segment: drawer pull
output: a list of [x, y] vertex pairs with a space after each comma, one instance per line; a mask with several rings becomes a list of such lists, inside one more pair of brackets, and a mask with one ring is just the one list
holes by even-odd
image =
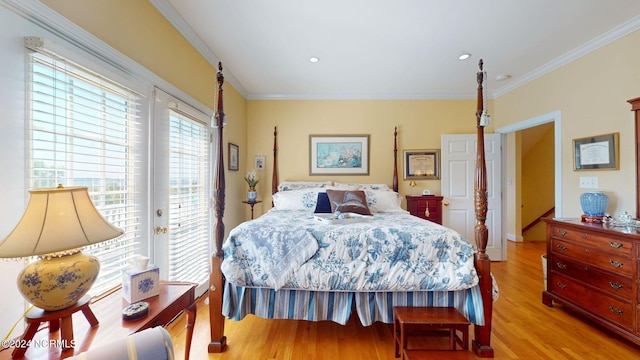
[[611, 281], [609, 281], [610, 286], [615, 289], [618, 290], [622, 289], [624, 286], [621, 284]]
[[565, 252], [563, 251], [567, 251], [567, 247], [562, 245], [557, 245], [557, 248], [562, 251]]
[[567, 269], [567, 265], [563, 263], [558, 263], [560, 262], [556, 263], [556, 266], [560, 269], [565, 270]]
[[623, 247], [623, 244], [614, 242], [612, 242], [614, 241], [610, 242], [610, 246], [616, 249], [619, 249]]
[[567, 233], [567, 232], [562, 230], [558, 230], [558, 234], [559, 234], [564, 237]]
[[557, 286], [562, 289], [565, 290], [563, 289], [567, 289], [567, 285], [559, 282], [557, 282]]
[[624, 264], [621, 262], [616, 261], [612, 259], [609, 260], [610, 264], [617, 268], [621, 268]]
[[616, 315], [622, 315], [624, 310], [618, 309], [612, 305], [609, 305], [609, 308], [612, 313]]

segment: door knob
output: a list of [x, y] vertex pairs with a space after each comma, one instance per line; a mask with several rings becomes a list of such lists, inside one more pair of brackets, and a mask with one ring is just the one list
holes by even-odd
[[164, 227], [157, 226], [155, 229], [156, 234], [165, 234], [167, 233], [167, 229], [168, 228]]
[[444, 206], [448, 206], [449, 204], [449, 202], [448, 201], [444, 201], [443, 204]]

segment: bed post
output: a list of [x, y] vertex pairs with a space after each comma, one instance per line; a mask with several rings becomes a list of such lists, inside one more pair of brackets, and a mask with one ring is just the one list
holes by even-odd
[[[277, 126], [274, 126], [274, 131], [273, 136], [274, 134], [273, 153], [273, 163], [272, 184], [272, 195], [276, 193], [279, 182], [278, 177], [277, 155]], [[272, 205], [273, 207], [273, 203], [272, 201]]]
[[474, 229], [475, 239], [478, 250], [476, 257], [476, 268], [479, 276], [480, 286], [483, 303], [485, 326], [474, 326], [475, 335], [472, 344], [473, 351], [480, 357], [494, 357], [494, 352], [490, 345], [492, 313], [492, 283], [490, 271], [490, 259], [486, 253], [486, 249], [488, 240], [488, 231], [485, 224], [488, 206], [486, 166], [485, 161], [484, 130], [484, 124], [481, 123], [481, 118], [484, 110], [483, 91], [483, 81], [485, 75], [483, 71], [483, 62], [481, 58], [479, 62], [479, 70], [477, 73], [477, 80], [478, 84], [476, 120], [477, 122], [477, 143], [475, 177], [474, 194], [474, 203], [476, 222]]
[[393, 165], [394, 163], [393, 178], [393, 184], [392, 184], [394, 192], [398, 192], [399, 188], [398, 179], [397, 158], [397, 125], [394, 129], [394, 151], [393, 149], [394, 155], [394, 160]]
[[224, 77], [222, 73], [222, 63], [219, 61], [219, 69], [217, 73], [218, 96], [217, 107], [215, 115], [215, 124], [217, 131], [217, 139], [215, 143], [218, 147], [216, 165], [214, 169], [214, 181], [213, 185], [214, 197], [214, 245], [212, 259], [212, 266], [210, 275], [209, 292], [209, 306], [210, 328], [211, 341], [208, 346], [208, 353], [218, 353], [224, 351], [226, 344], [226, 338], [224, 335], [224, 325], [225, 320], [222, 314], [223, 287], [224, 279], [221, 269], [221, 265], [223, 258], [222, 244], [224, 239], [225, 229], [223, 221], [223, 217], [225, 204], [225, 179], [224, 172], [223, 139], [224, 116], [223, 103], [223, 89]]

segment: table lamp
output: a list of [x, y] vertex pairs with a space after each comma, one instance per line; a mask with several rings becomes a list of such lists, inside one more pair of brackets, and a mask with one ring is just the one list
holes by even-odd
[[22, 218], [13, 230], [0, 244], [0, 258], [19, 258], [39, 256], [39, 260], [28, 265], [18, 276], [17, 285], [23, 297], [33, 305], [46, 311], [56, 311], [66, 309], [76, 304], [90, 289], [97, 277], [100, 266], [97, 257], [81, 253], [82, 247], [102, 242], [122, 235], [123, 231], [108, 223], [100, 214], [91, 201], [86, 187], [64, 187], [60, 185], [56, 188], [30, 190], [30, 198]]
[[411, 194], [412, 196], [415, 195], [415, 188], [417, 185], [417, 184], [414, 180], [410, 181], [409, 185], [411, 188]]

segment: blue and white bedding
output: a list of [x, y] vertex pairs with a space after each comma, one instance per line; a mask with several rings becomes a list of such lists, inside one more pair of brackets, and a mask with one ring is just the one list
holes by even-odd
[[478, 284], [478, 277], [474, 265], [475, 247], [455, 231], [431, 222], [414, 217], [403, 211], [379, 213], [363, 218], [356, 218], [352, 224], [332, 224], [318, 221], [313, 213], [306, 211], [284, 211], [272, 209], [261, 217], [241, 224], [232, 230], [223, 246], [225, 257], [221, 268], [227, 282], [242, 287], [262, 287], [276, 289], [298, 289], [311, 291], [376, 292], [445, 291], [468, 289]]

